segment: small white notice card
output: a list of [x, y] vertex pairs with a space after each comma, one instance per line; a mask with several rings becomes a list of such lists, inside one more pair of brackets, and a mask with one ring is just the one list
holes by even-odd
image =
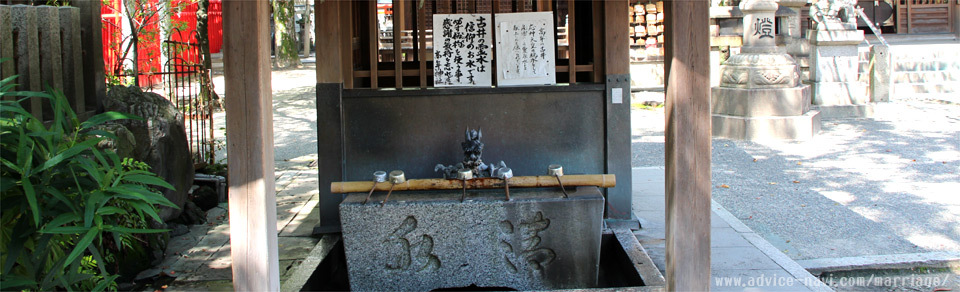
[[623, 89], [621, 88], [612, 88], [612, 103], [615, 104], [621, 104], [623, 101]]

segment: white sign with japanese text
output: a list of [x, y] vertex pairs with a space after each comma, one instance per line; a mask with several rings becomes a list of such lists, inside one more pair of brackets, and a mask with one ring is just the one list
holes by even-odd
[[528, 13], [510, 13], [496, 14], [497, 30], [496, 38], [497, 44], [497, 74], [498, 86], [525, 85], [556, 85], [555, 48], [555, 29], [553, 25], [553, 12], [530, 12]]
[[482, 14], [434, 14], [434, 64], [434, 87], [465, 87], [469, 86], [482, 87], [488, 87], [492, 85], [492, 45], [490, 27], [490, 15]]

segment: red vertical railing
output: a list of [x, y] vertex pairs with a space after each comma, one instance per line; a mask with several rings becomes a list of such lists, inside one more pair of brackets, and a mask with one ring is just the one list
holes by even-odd
[[[105, 0], [101, 8], [102, 31], [104, 64], [106, 71], [109, 75], [123, 75], [122, 69], [124, 45], [123, 24], [126, 20], [122, 14], [122, 0]], [[153, 74], [162, 71], [160, 60], [161, 42], [158, 17], [154, 16], [149, 19], [139, 18], [142, 22], [147, 24], [138, 44], [139, 70], [141, 74], [139, 86], [146, 87], [161, 83], [161, 76]], [[211, 54], [220, 52], [222, 45], [222, 0], [210, 0], [208, 12], [208, 32]], [[196, 12], [198, 7], [197, 0], [174, 0], [171, 4], [176, 8], [170, 16], [172, 22], [185, 24], [181, 31], [192, 31], [196, 29]], [[196, 62], [200, 60], [195, 56], [185, 56], [176, 52], [173, 56], [166, 56], [170, 58], [181, 58], [190, 62]], [[158, 0], [139, 0], [148, 10], [156, 8]], [[170, 40], [187, 42], [191, 41], [174, 35]], [[126, 59], [133, 60], [132, 55], [127, 54]]]
[[208, 11], [208, 24], [209, 44], [211, 53], [219, 53], [221, 50], [223, 41], [222, 26], [222, 0], [210, 0], [210, 3]]
[[102, 37], [103, 57], [104, 61], [105, 71], [108, 75], [117, 75], [121, 61], [120, 60], [122, 52], [121, 44], [123, 39], [122, 28], [123, 17], [121, 13], [122, 9], [120, 0], [111, 0], [105, 1], [101, 7]]

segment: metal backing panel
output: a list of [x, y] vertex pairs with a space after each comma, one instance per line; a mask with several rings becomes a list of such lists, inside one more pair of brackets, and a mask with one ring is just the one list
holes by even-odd
[[[485, 146], [482, 158], [485, 163], [497, 163], [502, 160], [513, 169], [515, 175], [538, 175], [544, 173], [549, 164], [562, 164], [567, 174], [590, 173], [605, 173], [605, 108], [603, 86], [572, 86], [568, 87], [538, 87], [493, 91], [486, 89], [468, 89], [397, 91], [376, 91], [348, 90], [344, 92], [343, 104], [345, 180], [367, 180], [375, 170], [405, 170], [407, 178], [430, 178], [441, 177], [434, 170], [435, 164], [453, 165], [463, 160], [461, 146], [466, 128], [482, 128]], [[623, 161], [629, 161], [629, 156], [625, 156]]]
[[330, 183], [343, 180], [343, 139], [341, 109], [341, 95], [343, 87], [341, 83], [317, 83], [317, 111], [318, 117], [317, 121], [318, 135], [318, 163], [320, 199], [320, 221], [318, 233], [334, 232], [340, 230], [340, 221], [338, 213], [338, 206], [345, 196], [330, 194]]
[[[606, 137], [605, 164], [604, 173], [615, 174], [617, 178], [617, 187], [607, 189], [607, 203], [606, 218], [618, 220], [632, 220], [632, 186], [631, 153], [630, 82], [630, 74], [624, 74], [612, 75], [608, 73], [606, 85], [606, 97], [604, 103], [606, 110]], [[618, 103], [614, 103], [613, 90], [618, 87], [622, 95]]]

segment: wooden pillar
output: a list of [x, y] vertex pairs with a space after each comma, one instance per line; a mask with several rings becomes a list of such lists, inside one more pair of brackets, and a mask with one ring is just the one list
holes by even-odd
[[568, 83], [572, 84], [576, 83], [576, 67], [577, 63], [576, 58], [576, 41], [575, 26], [570, 24], [575, 24], [575, 4], [576, 4], [574, 0], [567, 0], [568, 14], [567, 37], [568, 43], [569, 79]]
[[628, 18], [624, 11], [628, 4], [626, 0], [609, 0], [603, 1], [604, 11], [604, 36], [606, 91], [605, 95], [606, 141], [605, 173], [616, 174], [618, 181], [618, 187], [607, 189], [607, 206], [606, 215], [608, 219], [624, 221], [631, 221], [632, 228], [638, 227], [632, 213], [632, 174], [630, 162], [631, 157], [630, 122], [630, 86], [629, 63], [629, 44], [627, 40]]
[[710, 103], [711, 96], [709, 54], [708, 0], [667, 0], [665, 4], [665, 38], [666, 110], [665, 150], [666, 224], [666, 271], [667, 289], [671, 291], [705, 291], [710, 289], [711, 163], [711, 126]]
[[404, 5], [406, 0], [393, 0], [393, 44], [394, 68], [395, 88], [399, 89], [402, 88], [402, 67], [403, 57], [402, 44], [401, 46], [402, 39], [401, 35], [405, 24], [404, 15]]
[[[341, 17], [340, 5], [349, 5], [349, 3], [340, 4], [341, 1], [316, 1], [315, 12], [316, 16], [315, 27], [315, 47], [317, 64], [322, 64], [316, 67], [316, 75], [317, 83], [339, 83], [343, 82], [343, 78], [341, 54]], [[349, 17], [349, 15], [343, 15], [342, 17]]]
[[318, 173], [321, 197], [319, 205], [320, 221], [315, 229], [315, 233], [325, 233], [336, 232], [340, 230], [338, 206], [344, 196], [330, 194], [328, 187], [333, 181], [343, 181], [343, 168], [342, 103], [342, 89], [352, 87], [353, 79], [351, 13], [351, 2], [343, 1], [316, 1], [316, 49], [317, 63], [323, 66], [317, 66], [317, 133], [319, 141], [324, 141], [318, 144]]
[[229, 157], [229, 210], [233, 282], [235, 291], [278, 291], [280, 287], [278, 245], [276, 215], [276, 196], [274, 182], [274, 156], [270, 51], [269, 42], [252, 40], [268, 40], [270, 31], [268, 25], [269, 9], [267, 1], [234, 1], [223, 1], [224, 56], [225, 86], [231, 101], [225, 104], [227, 137], [227, 150]]

